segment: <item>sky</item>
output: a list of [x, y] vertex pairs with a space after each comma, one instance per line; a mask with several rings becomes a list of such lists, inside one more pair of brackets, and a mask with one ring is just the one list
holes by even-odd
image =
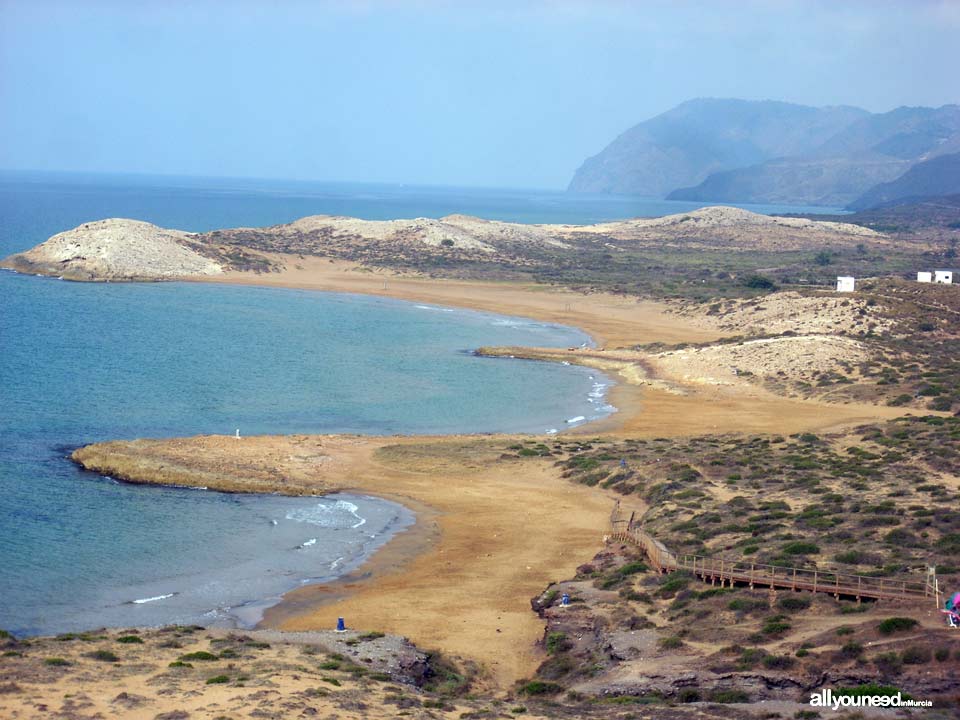
[[358, 0], [354, 2], [219, 0], [0, 0], [0, 168], [527, 188], [564, 188], [581, 162], [630, 127], [695, 96], [773, 99], [813, 105], [856, 105], [872, 111], [960, 102], [960, 0], [710, 0], [470, 2]]

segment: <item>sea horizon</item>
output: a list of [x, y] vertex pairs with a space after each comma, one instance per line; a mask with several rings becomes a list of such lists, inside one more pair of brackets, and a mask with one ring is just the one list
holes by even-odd
[[[0, 293], [7, 301], [0, 327], [6, 350], [0, 362], [2, 374], [19, 380], [4, 393], [0, 426], [0, 558], [18, 582], [6, 591], [0, 627], [30, 634], [73, 631], [105, 624], [254, 623], [262, 609], [302, 583], [334, 579], [362, 564], [370, 554], [413, 521], [410, 510], [378, 498], [339, 497], [357, 506], [366, 524], [354, 531], [283, 519], [288, 512], [320, 506], [327, 500], [228, 495], [127, 485], [79, 469], [66, 457], [74, 447], [97, 441], [141, 437], [173, 437], [211, 433], [248, 435], [290, 433], [437, 434], [463, 432], [548, 432], [605, 416], [608, 378], [586, 368], [474, 357], [470, 350], [485, 344], [568, 345], [590, 343], [589, 335], [575, 329], [508, 316], [389, 299], [310, 291], [186, 283], [73, 283], [8, 272], [0, 273]], [[214, 219], [207, 214], [207, 191], [137, 189], [134, 193], [92, 185], [79, 192], [53, 183], [25, 190], [0, 181], [0, 255], [23, 249], [88, 216], [92, 205], [115, 215], [147, 210], [159, 219], [185, 217], [198, 229], [248, 205], [250, 194], [221, 198]], [[240, 561], [230, 528], [242, 531], [259, 551], [257, 557]], [[271, 208], [271, 195], [259, 194], [261, 214], [282, 214], [290, 207]], [[177, 548], [204, 547], [205, 551], [177, 561]], [[468, 390], [477, 385], [488, 389], [482, 396]]]

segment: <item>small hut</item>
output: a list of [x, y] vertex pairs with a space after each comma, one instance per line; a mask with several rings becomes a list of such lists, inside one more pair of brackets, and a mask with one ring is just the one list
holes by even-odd
[[917, 273], [917, 282], [924, 283], [931, 283], [933, 280], [933, 273], [921, 271]]
[[855, 278], [850, 276], [837, 276], [837, 292], [853, 292], [855, 289]]
[[935, 283], [946, 284], [952, 284], [953, 276], [953, 272], [949, 270], [935, 270], [933, 280]]

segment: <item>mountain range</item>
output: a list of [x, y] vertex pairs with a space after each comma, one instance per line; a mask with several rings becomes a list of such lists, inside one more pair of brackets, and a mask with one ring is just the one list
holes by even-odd
[[586, 160], [576, 172], [567, 190], [574, 192], [622, 193], [710, 202], [740, 202], [869, 207], [862, 203], [953, 192], [960, 183], [960, 163], [939, 158], [960, 153], [960, 105], [945, 105], [939, 108], [903, 107], [881, 114], [849, 106], [813, 107], [775, 101], [751, 101], [735, 99], [695, 99], [626, 130], [598, 154]]

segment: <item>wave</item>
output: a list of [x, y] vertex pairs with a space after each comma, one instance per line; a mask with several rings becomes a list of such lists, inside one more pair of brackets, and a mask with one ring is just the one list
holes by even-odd
[[313, 506], [291, 510], [285, 515], [285, 519], [300, 522], [304, 522], [328, 528], [344, 528], [355, 529], [365, 524], [367, 519], [358, 514], [359, 507], [351, 502], [340, 500], [330, 503], [319, 503]]
[[148, 603], [162, 600], [167, 599], [173, 597], [179, 593], [174, 592], [174, 593], [165, 594], [157, 596], [145, 598], [137, 599], [130, 601], [133, 604], [144, 604]]
[[514, 329], [533, 329], [543, 327], [537, 324], [518, 320], [506, 319], [496, 319], [490, 322], [491, 326], [504, 327], [508, 327]]

